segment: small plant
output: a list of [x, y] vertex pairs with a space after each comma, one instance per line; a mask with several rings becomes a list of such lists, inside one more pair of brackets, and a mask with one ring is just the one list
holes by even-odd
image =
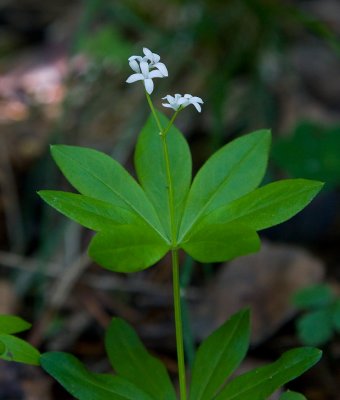
[[[322, 353], [318, 349], [307, 347], [289, 350], [273, 363], [230, 379], [247, 353], [250, 335], [249, 310], [240, 310], [207, 338], [199, 347], [194, 362], [188, 392], [184, 357], [179, 276], [179, 251], [183, 250], [196, 260], [202, 262], [219, 262], [257, 251], [260, 246], [259, 231], [289, 219], [306, 206], [321, 189], [322, 182], [300, 179], [279, 181], [258, 188], [266, 169], [271, 137], [269, 130], [260, 130], [241, 137], [225, 145], [204, 164], [191, 183], [191, 154], [184, 136], [173, 124], [181, 111], [191, 104], [201, 112], [202, 99], [188, 94], [165, 95], [163, 106], [174, 111], [171, 120], [155, 109], [151, 97], [154, 87], [153, 79], [166, 77], [169, 73], [158, 55], [144, 48], [144, 56], [130, 56], [129, 63], [134, 73], [127, 79], [128, 83], [140, 81], [144, 84], [146, 99], [152, 112], [138, 138], [134, 159], [138, 182], [117, 162], [103, 153], [87, 148], [60, 145], [52, 146], [51, 150], [53, 158], [69, 182], [78, 190], [79, 194], [56, 191], [42, 191], [38, 194], [49, 204], [67, 217], [96, 232], [89, 246], [89, 253], [93, 260], [105, 268], [117, 272], [130, 273], [148, 268], [170, 252], [172, 257], [174, 307], [180, 400], [264, 400], [279, 388], [311, 367], [320, 359]], [[41, 355], [28, 346], [27, 353], [76, 398], [82, 400], [175, 400], [178, 396], [163, 364], [147, 352], [133, 328], [123, 320], [115, 317], [108, 327], [105, 338], [106, 351], [115, 374], [98, 374], [90, 371], [72, 355], [60, 352], [48, 352]], [[5, 324], [4, 335], [0, 337], [3, 359], [28, 362], [18, 355], [21, 342], [8, 340], [11, 334], [29, 328], [26, 323], [13, 317], [2, 317]], [[300, 400], [303, 396], [293, 392], [286, 392], [280, 399]]]
[[321, 285], [317, 285], [305, 288], [301, 290], [294, 295], [293, 302], [297, 308], [304, 311], [304, 314], [297, 319], [296, 326], [299, 338], [304, 345], [324, 345], [328, 342], [338, 333], [340, 333], [340, 298], [336, 296], [331, 287], [325, 284]]

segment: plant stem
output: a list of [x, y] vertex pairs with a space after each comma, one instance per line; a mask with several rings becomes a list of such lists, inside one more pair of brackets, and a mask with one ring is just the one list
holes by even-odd
[[179, 267], [177, 240], [177, 229], [175, 219], [173, 185], [171, 177], [171, 171], [169, 155], [166, 136], [178, 114], [181, 108], [176, 111], [165, 129], [163, 129], [152, 102], [151, 98], [147, 92], [145, 92], [149, 106], [157, 124], [162, 142], [163, 152], [165, 164], [167, 184], [169, 208], [171, 233], [172, 253], [173, 286], [174, 308], [175, 319], [176, 341], [178, 368], [180, 395], [181, 400], [187, 400], [186, 385], [186, 374], [184, 354], [183, 329], [181, 309], [181, 295], [180, 290]]
[[170, 219], [171, 239], [172, 247], [175, 249], [177, 246], [177, 235], [175, 222], [174, 218], [175, 212], [174, 207], [174, 203], [173, 186], [171, 176], [171, 170], [167, 144], [166, 137], [162, 133], [161, 137], [164, 157], [167, 181], [168, 198], [169, 208]]
[[175, 318], [176, 340], [177, 353], [178, 365], [179, 385], [180, 389], [180, 400], [186, 400], [187, 396], [186, 391], [186, 381], [184, 353], [183, 338], [183, 328], [181, 310], [181, 298], [179, 278], [179, 273], [178, 250], [173, 248], [172, 253], [173, 281], [173, 286], [174, 308]]
[[146, 96], [149, 106], [154, 117], [159, 130], [160, 135], [165, 137], [168, 132], [173, 124], [178, 114], [182, 109], [181, 107], [174, 113], [166, 128], [164, 130], [160, 122], [157, 114], [153, 105], [150, 95], [145, 91]]
[[146, 96], [149, 106], [154, 117], [159, 130], [160, 135], [163, 135], [163, 129], [156, 112], [151, 99], [150, 95], [145, 91]]

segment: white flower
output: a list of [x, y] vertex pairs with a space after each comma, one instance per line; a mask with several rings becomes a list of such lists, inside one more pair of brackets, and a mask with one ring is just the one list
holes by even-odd
[[128, 83], [132, 83], [143, 79], [145, 88], [148, 94], [151, 94], [154, 88], [154, 84], [152, 80], [152, 79], [157, 78], [162, 78], [164, 77], [160, 71], [158, 70], [154, 70], [150, 71], [148, 63], [144, 61], [141, 61], [139, 65], [140, 71], [141, 72], [130, 75], [126, 81]]
[[174, 109], [176, 112], [180, 107], [184, 108], [191, 104], [196, 108], [198, 112], [201, 112], [201, 105], [199, 104], [203, 104], [203, 100], [199, 97], [190, 95], [191, 94], [185, 94], [184, 96], [179, 94], [175, 94], [175, 96], [168, 95], [163, 98], [163, 99], [167, 99], [168, 103], [163, 103], [161, 104], [165, 107]]
[[168, 72], [166, 66], [160, 62], [160, 55], [153, 53], [147, 48], [143, 48], [144, 57], [140, 56], [133, 56], [129, 57], [128, 61], [131, 68], [135, 73], [130, 76], [126, 81], [128, 83], [132, 83], [139, 80], [143, 80], [145, 87], [146, 91], [150, 94], [152, 93], [154, 86], [152, 79], [155, 78], [163, 78], [168, 76]]
[[183, 96], [179, 94], [175, 94], [175, 96], [168, 95], [162, 98], [163, 99], [165, 99], [169, 102], [167, 103], [162, 103], [163, 106], [168, 108], [172, 108], [173, 110], [177, 111], [181, 104], [179, 104], [179, 101], [182, 97]]
[[153, 53], [147, 48], [143, 48], [143, 52], [145, 56], [143, 59], [144, 60], [149, 60], [150, 62], [150, 66], [156, 68], [166, 77], [168, 76], [168, 72], [166, 67], [164, 63], [158, 62], [160, 61], [160, 57], [158, 54], [154, 53]]

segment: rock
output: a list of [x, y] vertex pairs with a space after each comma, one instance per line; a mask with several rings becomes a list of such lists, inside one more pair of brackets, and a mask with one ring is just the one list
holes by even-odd
[[295, 311], [291, 301], [292, 294], [302, 288], [320, 282], [324, 275], [324, 266], [322, 262], [301, 248], [280, 244], [272, 244], [268, 242], [263, 242], [261, 252], [251, 255], [242, 257], [222, 266], [214, 279], [208, 286], [201, 306], [195, 306], [192, 311], [193, 331], [197, 333], [200, 339], [206, 336], [220, 325], [234, 313], [243, 308], [250, 307], [252, 314], [252, 344], [258, 344], [273, 334], [294, 315]]

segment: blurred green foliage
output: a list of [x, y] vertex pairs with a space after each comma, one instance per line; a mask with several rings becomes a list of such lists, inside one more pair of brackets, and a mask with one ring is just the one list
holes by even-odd
[[[76, 39], [76, 50], [85, 51], [94, 57], [97, 62], [109, 60], [120, 67], [134, 48], [145, 46], [162, 55], [169, 67], [171, 83], [166, 87], [172, 87], [174, 92], [183, 92], [195, 86], [195, 94], [203, 97], [211, 117], [213, 147], [218, 147], [225, 141], [226, 131], [232, 135], [259, 127], [275, 126], [277, 122], [277, 104], [273, 98], [272, 83], [280, 76], [284, 76], [288, 61], [284, 57], [284, 50], [305, 30], [320, 37], [339, 53], [340, 46], [336, 35], [324, 24], [306, 13], [299, 7], [283, 0], [231, 0], [223, 2], [215, 0], [175, 0], [159, 3], [150, 0], [142, 2], [131, 0], [124, 2], [97, 0], [86, 0], [82, 19]], [[234, 82], [242, 89], [242, 94], [235, 99]]]
[[274, 143], [273, 150], [273, 159], [279, 167], [288, 173], [290, 177], [300, 177], [325, 181], [328, 188], [340, 185], [340, 125], [327, 127], [311, 122], [301, 122], [296, 127], [292, 135], [287, 138], [279, 139]]
[[98, 29], [93, 35], [87, 35], [82, 37], [79, 45], [79, 49], [92, 56], [96, 60], [106, 63], [111, 63], [120, 66], [126, 65], [126, 60], [130, 57], [133, 52], [133, 47], [130, 42], [124, 39], [114, 26], [104, 26]]
[[330, 286], [323, 284], [305, 288], [296, 293], [293, 299], [293, 302], [297, 308], [306, 311], [297, 320], [296, 326], [299, 338], [304, 345], [308, 345], [315, 346], [324, 345], [332, 339], [336, 333], [340, 333], [340, 297], [335, 294]]

